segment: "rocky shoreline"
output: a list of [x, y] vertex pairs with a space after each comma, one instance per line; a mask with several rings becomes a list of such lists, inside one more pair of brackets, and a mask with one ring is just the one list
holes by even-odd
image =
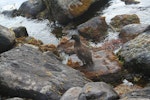
[[[150, 68], [150, 24], [140, 24], [140, 18], [135, 14], [124, 14], [115, 16], [112, 18], [110, 23], [106, 23], [105, 18], [108, 16], [94, 16], [89, 19], [85, 19], [85, 15], [91, 11], [92, 7], [97, 7], [96, 4], [102, 4], [102, 8], [109, 2], [106, 0], [28, 0], [21, 5], [19, 9], [11, 11], [4, 11], [3, 14], [10, 17], [23, 16], [28, 18], [47, 19], [51, 22], [54, 22], [54, 30], [58, 28], [56, 22], [62, 25], [59, 30], [52, 32], [55, 34], [60, 34], [61, 39], [59, 45], [57, 46], [51, 44], [45, 45], [41, 41], [29, 36], [26, 28], [21, 26], [19, 27], [8, 28], [0, 25], [0, 96], [0, 100], [149, 100], [150, 98], [149, 76]], [[70, 41], [70, 36], [77, 33], [80, 37], [82, 43], [91, 51], [94, 64], [91, 68], [85, 67], [76, 55], [74, 49], [74, 41]], [[119, 33], [118, 38], [113, 40], [105, 40], [110, 31], [114, 34]], [[125, 2], [125, 4], [138, 4], [139, 2], [132, 0], [120, 0]], [[100, 47], [91, 46], [89, 42], [98, 43], [102, 41], [105, 41]], [[64, 65], [62, 62], [63, 58], [62, 52], [70, 56]], [[74, 21], [79, 20], [79, 23]]]

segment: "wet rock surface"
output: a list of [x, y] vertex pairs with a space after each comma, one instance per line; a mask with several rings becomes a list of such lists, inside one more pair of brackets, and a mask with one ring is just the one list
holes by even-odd
[[77, 27], [77, 29], [82, 36], [88, 39], [92, 39], [90, 40], [97, 42], [103, 39], [104, 37], [105, 35], [106, 37], [108, 27], [106, 21], [105, 22], [105, 17], [103, 17], [97, 16], [99, 17], [95, 17], [82, 24]]
[[5, 27], [0, 25], [0, 53], [4, 52], [10, 49], [14, 46], [15, 42], [15, 33], [11, 30]]
[[144, 33], [142, 33], [142, 34], [138, 36], [134, 39], [124, 44], [121, 50], [120, 51], [119, 55], [122, 59], [124, 61], [124, 65], [126, 68], [135, 72], [137, 71], [137, 72], [145, 74], [143, 75], [148, 75], [148, 76], [150, 75], [149, 70], [150, 72], [150, 39], [149, 41], [150, 36], [150, 32], [148, 31]]
[[126, 42], [133, 39], [141, 33], [142, 33], [146, 30], [144, 29], [147, 29], [150, 25], [146, 24], [131, 24], [124, 26], [121, 30], [119, 36], [119, 38], [121, 38], [123, 42]]
[[34, 47], [30, 45], [22, 45], [24, 46], [17, 47], [7, 52], [1, 54], [0, 57], [0, 94], [4, 96], [17, 97], [25, 98], [29, 98], [35, 100], [58, 100], [65, 91], [72, 87], [78, 86], [82, 87], [85, 83], [89, 82], [88, 81], [80, 72], [68, 67], [68, 66], [61, 64], [61, 63], [53, 53], [43, 53], [39, 51]]

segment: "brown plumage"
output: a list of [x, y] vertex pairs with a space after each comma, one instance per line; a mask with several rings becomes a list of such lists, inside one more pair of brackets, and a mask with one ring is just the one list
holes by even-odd
[[81, 60], [84, 65], [85, 66], [89, 66], [93, 65], [92, 54], [90, 51], [91, 50], [87, 50], [89, 49], [82, 45], [82, 44], [78, 35], [72, 35], [72, 38], [71, 39], [75, 40], [75, 42], [74, 46], [75, 52], [80, 60]]

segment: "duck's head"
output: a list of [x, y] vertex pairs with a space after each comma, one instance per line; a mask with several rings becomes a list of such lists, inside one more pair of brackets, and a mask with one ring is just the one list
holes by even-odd
[[76, 41], [74, 42], [80, 42], [80, 38], [79, 35], [72, 35], [71, 39], [74, 40]]

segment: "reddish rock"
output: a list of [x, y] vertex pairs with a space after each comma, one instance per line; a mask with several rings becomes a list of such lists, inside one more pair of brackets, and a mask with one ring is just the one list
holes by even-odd
[[[68, 54], [74, 54], [75, 53], [74, 50], [74, 41], [69, 39], [69, 38], [65, 36], [63, 37], [62, 38], [60, 41], [59, 45], [57, 47], [60, 52], [64, 52]], [[80, 36], [80, 39], [84, 45], [87, 45], [88, 44], [88, 40], [87, 42], [86, 39]]]
[[113, 40], [106, 41], [99, 47], [93, 48], [92, 50], [96, 52], [96, 51], [105, 50], [112, 52], [118, 49], [119, 49], [122, 44], [122, 41], [119, 39], [111, 39]]
[[78, 30], [80, 34], [84, 37], [88, 39], [93, 39], [91, 40], [96, 42], [99, 41], [106, 35], [108, 26], [107, 25], [106, 20], [105, 22], [105, 17], [103, 17], [97, 16], [99, 17], [95, 17], [82, 24], [77, 27]]
[[72, 60], [73, 67], [77, 69], [78, 70], [79, 70], [84, 73], [86, 77], [90, 79], [95, 81], [100, 80], [107, 82], [109, 82], [113, 83], [117, 81], [117, 80], [121, 78], [121, 72], [120, 74], [122, 67], [121, 69], [121, 65], [118, 59], [112, 52], [108, 52], [108, 51], [103, 50], [98, 52], [93, 53], [93, 59], [94, 65], [90, 67], [82, 66], [77, 65], [77, 66], [73, 66], [74, 65], [75, 65], [76, 62], [77, 64], [76, 60], [75, 62]]
[[117, 31], [120, 31], [123, 26], [130, 24], [139, 24], [140, 22], [140, 21], [139, 17], [135, 14], [130, 15], [126, 14], [122, 14], [124, 15], [118, 15], [111, 19], [111, 20], [110, 24], [115, 28], [116, 28]]
[[77, 61], [73, 61], [70, 57], [70, 59], [68, 59], [67, 65], [70, 66], [75, 69], [81, 66], [80, 64], [81, 63]]

